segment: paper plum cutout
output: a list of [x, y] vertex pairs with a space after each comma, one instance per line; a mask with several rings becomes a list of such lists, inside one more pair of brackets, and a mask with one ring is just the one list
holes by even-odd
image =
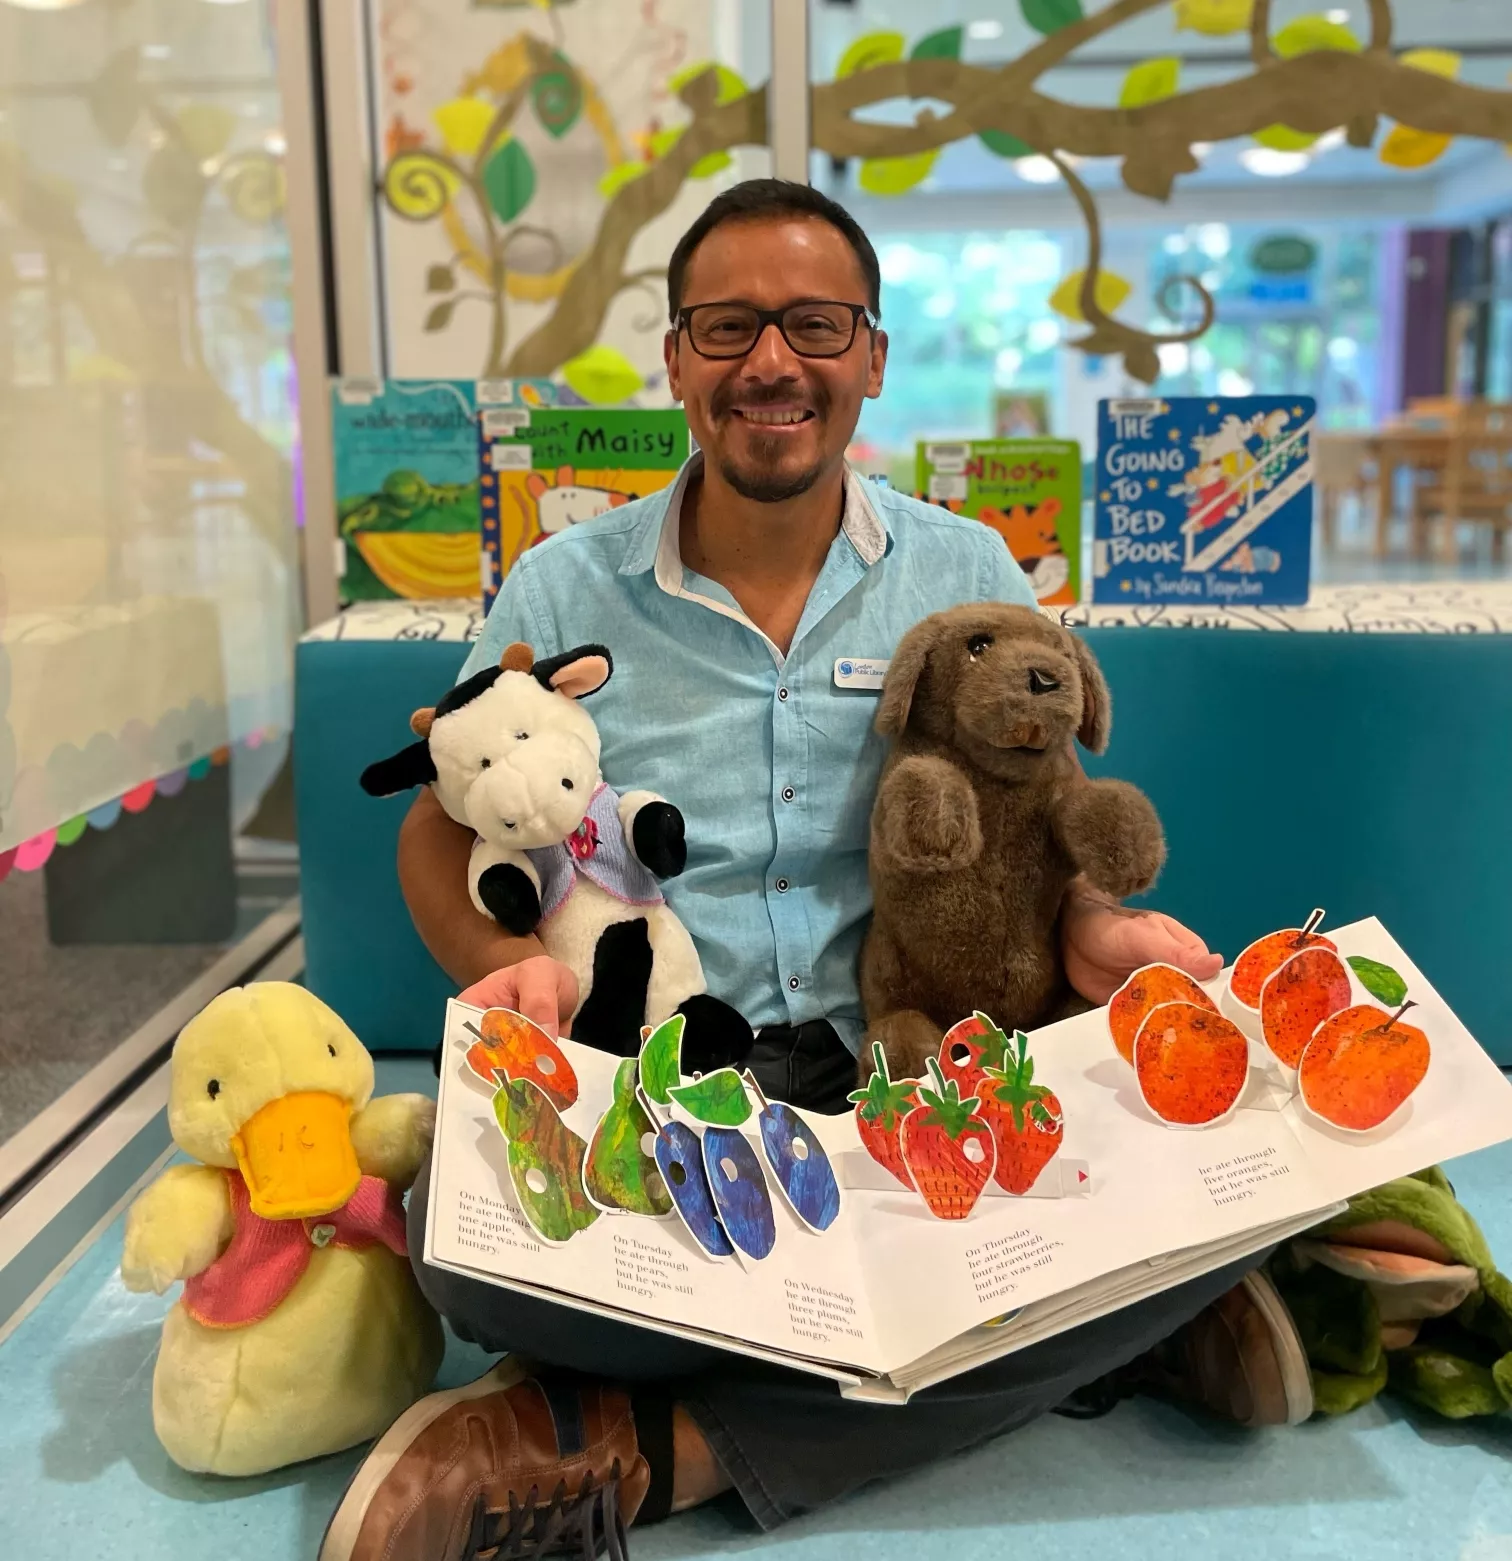
[[810, 1229], [822, 1233], [833, 1224], [840, 1212], [841, 1198], [838, 1182], [828, 1155], [810, 1127], [792, 1107], [783, 1103], [763, 1102], [758, 1125], [765, 1156], [781, 1191], [797, 1218]]
[[494, 1116], [507, 1142], [509, 1174], [522, 1212], [541, 1240], [560, 1245], [597, 1220], [600, 1211], [588, 1200], [583, 1183], [585, 1143], [564, 1124], [548, 1096], [529, 1079], [505, 1080], [493, 1098]]
[[758, 1261], [768, 1256], [776, 1243], [774, 1212], [761, 1165], [749, 1141], [734, 1127], [711, 1126], [704, 1132], [702, 1143], [704, 1168], [720, 1222], [730, 1241], [746, 1256]]
[[1144, 967], [1131, 974], [1110, 1000], [1107, 1011], [1108, 1025], [1113, 1044], [1121, 1057], [1132, 1066], [1134, 1058], [1134, 1045], [1140, 1027], [1151, 1010], [1160, 1004], [1179, 1001], [1191, 1003], [1218, 1012], [1218, 1006], [1194, 979], [1174, 966], [1158, 962]]
[[1393, 1013], [1369, 1004], [1350, 1007], [1322, 1021], [1301, 1058], [1298, 1079], [1301, 1102], [1311, 1114], [1337, 1128], [1356, 1133], [1368, 1132], [1384, 1124], [1410, 1097], [1426, 1077], [1431, 1061], [1431, 1044], [1424, 1030], [1402, 1022], [1402, 1014], [1413, 1004], [1405, 1002]]
[[465, 1056], [470, 1070], [492, 1088], [502, 1079], [528, 1079], [544, 1092], [558, 1111], [568, 1110], [578, 1099], [579, 1085], [574, 1071], [564, 1052], [546, 1033], [525, 1016], [506, 1008], [491, 1008], [482, 1015], [480, 1028], [469, 1023], [466, 1028], [478, 1037]]
[[690, 1083], [671, 1087], [668, 1092], [672, 1100], [688, 1114], [700, 1122], [713, 1126], [738, 1127], [750, 1118], [752, 1107], [741, 1075], [731, 1068], [723, 1068]]
[[1003, 1066], [989, 1068], [985, 1074], [976, 1111], [992, 1132], [996, 1150], [995, 1180], [1004, 1190], [1017, 1195], [1026, 1194], [1061, 1147], [1065, 1119], [1059, 1100], [1047, 1086], [1034, 1083], [1034, 1063], [1027, 1050], [1029, 1038], [1021, 1031], [1014, 1032], [1015, 1052]]
[[596, 1128], [588, 1149], [583, 1182], [589, 1199], [602, 1210], [616, 1210], [660, 1219], [672, 1214], [672, 1201], [653, 1154], [644, 1145], [654, 1142], [656, 1128], [637, 1092], [638, 1065], [635, 1057], [622, 1060], [615, 1074], [612, 1100]]
[[1235, 1110], [1248, 1076], [1248, 1041], [1233, 1021], [1198, 1004], [1175, 1002], [1154, 1007], [1142, 1025], [1135, 1042], [1134, 1061], [1137, 1083], [1146, 1106], [1166, 1125], [1185, 1128], [1206, 1128], [1224, 1120]]
[[699, 1136], [683, 1123], [672, 1121], [662, 1125], [655, 1142], [654, 1157], [676, 1212], [701, 1250], [713, 1258], [734, 1256], [734, 1248], [720, 1221], [705, 1172]]
[[900, 1135], [903, 1119], [918, 1103], [918, 1081], [911, 1079], [895, 1081], [890, 1079], [884, 1051], [880, 1043], [873, 1042], [872, 1049], [874, 1071], [866, 1087], [852, 1092], [847, 1098], [856, 1103], [854, 1117], [860, 1141], [870, 1156], [910, 1191], [917, 1191], [904, 1161]]
[[1322, 1022], [1350, 1005], [1352, 989], [1348, 970], [1335, 952], [1319, 945], [1302, 949], [1273, 971], [1262, 987], [1259, 1006], [1263, 1041], [1271, 1053], [1285, 1069], [1295, 1071], [1312, 1036]]
[[928, 1059], [929, 1083], [918, 1085], [919, 1102], [904, 1119], [900, 1133], [904, 1162], [914, 1185], [931, 1213], [941, 1219], [956, 1220], [968, 1217], [995, 1171], [996, 1146], [991, 1129], [976, 1113], [978, 1102], [975, 1097], [961, 1097], [956, 1080], [945, 1080], [936, 1058]]

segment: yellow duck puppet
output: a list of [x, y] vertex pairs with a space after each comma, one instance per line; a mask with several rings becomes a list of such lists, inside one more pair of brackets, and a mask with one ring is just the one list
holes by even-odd
[[153, 1383], [153, 1425], [170, 1458], [189, 1471], [248, 1476], [340, 1450], [379, 1434], [430, 1386], [444, 1349], [439, 1321], [417, 1288], [405, 1251], [403, 1198], [428, 1150], [434, 1127], [434, 1104], [420, 1094], [372, 1098], [373, 1059], [334, 1012], [298, 985], [268, 981], [222, 993], [181, 1032], [172, 1056], [169, 1123], [177, 1148], [202, 1163], [172, 1166], [134, 1203], [128, 1215], [121, 1275], [128, 1289], [160, 1293], [181, 1279], [185, 1290], [165, 1319]]

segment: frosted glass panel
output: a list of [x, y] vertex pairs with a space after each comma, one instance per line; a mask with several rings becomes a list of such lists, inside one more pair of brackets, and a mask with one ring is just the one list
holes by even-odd
[[181, 0], [68, 5], [41, 11], [0, 2], [0, 646], [0, 854], [229, 745], [288, 731], [293, 642], [299, 628], [288, 248], [282, 224], [284, 156], [268, 5]]

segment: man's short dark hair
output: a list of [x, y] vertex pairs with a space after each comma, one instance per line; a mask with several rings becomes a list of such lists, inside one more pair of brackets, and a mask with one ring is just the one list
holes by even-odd
[[841, 205], [809, 185], [772, 178], [745, 180], [718, 194], [681, 237], [673, 251], [667, 269], [669, 316], [674, 322], [681, 307], [686, 271], [695, 251], [710, 232], [725, 222], [804, 217], [825, 221], [844, 235], [856, 257], [864, 280], [868, 304], [874, 316], [880, 318], [880, 268], [874, 248], [861, 227]]

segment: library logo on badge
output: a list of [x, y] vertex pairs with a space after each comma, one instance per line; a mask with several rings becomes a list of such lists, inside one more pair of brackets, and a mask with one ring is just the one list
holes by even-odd
[[837, 687], [862, 690], [880, 691], [888, 665], [888, 660], [853, 657], [843, 657], [836, 660], [834, 667], [834, 682]]

